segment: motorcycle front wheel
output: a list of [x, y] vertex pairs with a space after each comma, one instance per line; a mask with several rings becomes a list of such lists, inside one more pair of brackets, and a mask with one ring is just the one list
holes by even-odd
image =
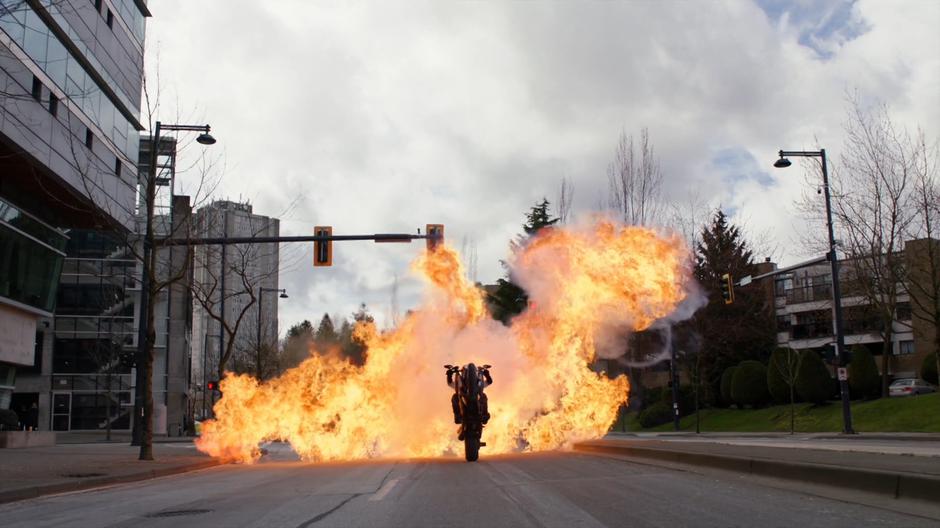
[[476, 435], [470, 434], [465, 437], [465, 459], [469, 462], [474, 462], [478, 460], [480, 443], [480, 439]]

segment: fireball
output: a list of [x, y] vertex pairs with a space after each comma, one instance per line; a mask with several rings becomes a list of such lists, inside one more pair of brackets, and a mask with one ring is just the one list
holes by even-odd
[[458, 253], [443, 245], [418, 257], [411, 268], [429, 284], [424, 302], [396, 328], [380, 333], [371, 322], [358, 325], [354, 335], [367, 346], [366, 362], [360, 367], [333, 353], [314, 349], [304, 363], [265, 383], [246, 375], [228, 374], [220, 384], [224, 395], [214, 407], [216, 418], [205, 423], [196, 447], [214, 457], [248, 463], [258, 460], [262, 442], [286, 440], [304, 460], [344, 460], [383, 457], [442, 457], [459, 452], [442, 364], [491, 363], [494, 383], [488, 390], [492, 418], [483, 433], [487, 453], [560, 449], [606, 433], [630, 393], [626, 376], [612, 378], [591, 368], [597, 354], [597, 333], [613, 325], [638, 332], [673, 313], [691, 292], [690, 253], [681, 238], [597, 218], [586, 227], [545, 228], [515, 252], [510, 263], [514, 280], [528, 292], [532, 306], [506, 326], [488, 317], [484, 292], [466, 280]]

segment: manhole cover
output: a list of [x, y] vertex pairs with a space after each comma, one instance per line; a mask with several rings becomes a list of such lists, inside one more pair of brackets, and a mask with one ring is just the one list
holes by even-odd
[[198, 515], [211, 512], [213, 510], [207, 509], [187, 509], [185, 510], [176, 510], [153, 513], [144, 516], [148, 518], [160, 518], [181, 516]]
[[91, 472], [93, 473], [76, 473], [62, 474], [61, 476], [68, 478], [84, 478], [104, 476], [107, 474], [101, 473]]

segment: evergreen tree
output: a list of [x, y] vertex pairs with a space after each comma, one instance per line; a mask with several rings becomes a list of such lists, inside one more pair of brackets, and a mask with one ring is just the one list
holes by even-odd
[[[354, 324], [344, 318], [339, 334], [339, 340], [342, 352], [352, 363], [359, 365], [364, 364], [366, 357], [366, 345], [353, 335]], [[369, 311], [365, 303], [362, 303], [357, 311], [351, 315], [355, 324], [366, 323], [374, 323], [374, 318]]]
[[802, 400], [818, 405], [825, 404], [832, 394], [833, 380], [820, 355], [813, 350], [808, 349], [801, 352], [800, 364], [796, 384], [796, 390]]
[[[524, 311], [528, 304], [528, 298], [526, 292], [520, 287], [512, 282], [507, 268], [507, 277], [498, 279], [496, 289], [488, 295], [488, 301], [491, 308], [491, 317], [508, 325], [511, 319]], [[524, 234], [518, 236], [516, 240], [510, 243], [512, 250], [517, 251], [524, 245], [529, 238], [536, 235], [541, 229], [555, 225], [560, 218], [552, 218], [550, 211], [550, 202], [544, 197], [543, 200], [532, 207], [526, 215], [526, 221], [523, 225]], [[502, 266], [507, 267], [505, 261]]]
[[316, 333], [316, 340], [319, 346], [329, 346], [336, 343], [338, 339], [332, 320], [328, 314], [324, 314]]
[[309, 320], [304, 320], [303, 322], [292, 325], [288, 330], [282, 348], [278, 365], [279, 370], [283, 370], [295, 367], [308, 357], [310, 353], [310, 345], [316, 336], [312, 324]]
[[288, 338], [292, 338], [297, 337], [304, 335], [313, 335], [314, 331], [311, 322], [308, 320], [304, 320], [303, 322], [292, 325], [288, 330], [287, 335]]
[[708, 304], [696, 314], [695, 323], [698, 331], [702, 337], [701, 361], [700, 370], [705, 401], [714, 403], [720, 393], [719, 384], [722, 373], [729, 367], [749, 359], [763, 361], [767, 359], [775, 343], [775, 332], [771, 301], [762, 289], [754, 287], [735, 288], [735, 303], [726, 305], [719, 290], [719, 282], [722, 275], [729, 272], [734, 280], [756, 272], [752, 252], [737, 226], [730, 224], [723, 211], [718, 209], [713, 217], [711, 223], [703, 228], [700, 241], [696, 249], [695, 275], [708, 297]]
[[851, 349], [851, 360], [848, 365], [848, 380], [851, 397], [857, 399], [876, 399], [881, 396], [881, 378], [877, 365], [871, 352], [863, 345], [854, 345]]

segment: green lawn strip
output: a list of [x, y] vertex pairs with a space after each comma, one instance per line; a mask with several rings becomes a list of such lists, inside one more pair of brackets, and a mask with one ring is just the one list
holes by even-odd
[[[940, 393], [915, 397], [899, 398], [884, 398], [872, 401], [860, 401], [852, 402], [853, 427], [859, 432], [940, 432]], [[706, 409], [701, 412], [701, 432], [789, 432], [789, 405], [783, 405], [756, 409]], [[803, 403], [795, 405], [795, 432], [840, 432], [842, 428], [842, 406], [836, 401], [819, 407]], [[648, 429], [642, 429], [636, 421], [636, 413], [629, 413], [625, 418], [628, 431], [664, 432], [673, 430], [672, 422]], [[681, 418], [681, 430], [695, 431], [695, 414]], [[623, 431], [623, 419], [613, 426], [612, 431]]]

